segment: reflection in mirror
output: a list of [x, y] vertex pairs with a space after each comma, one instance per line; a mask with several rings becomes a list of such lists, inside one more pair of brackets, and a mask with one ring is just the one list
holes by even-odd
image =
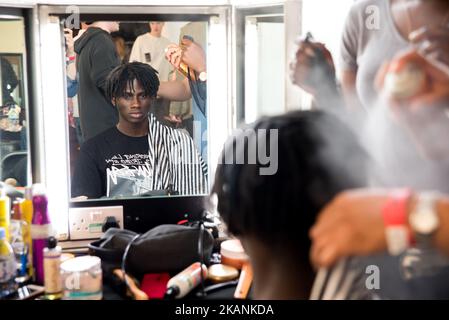
[[25, 90], [25, 84], [24, 63], [26, 56], [26, 52], [24, 30], [24, 21], [20, 18], [12, 20], [0, 20], [0, 34], [9, 36], [4, 38], [0, 42], [0, 87], [0, 170], [1, 180], [16, 187], [23, 187], [27, 185], [27, 135], [26, 116], [27, 104]]
[[207, 167], [206, 64], [207, 34], [208, 22], [109, 22], [101, 21], [81, 24], [81, 29], [64, 29], [67, 59], [67, 89], [68, 103], [72, 200], [177, 195], [199, 195], [208, 193]]
[[245, 23], [245, 120], [246, 124], [255, 121], [258, 117], [278, 114], [285, 112], [285, 100], [284, 95], [285, 74], [284, 69], [285, 61], [284, 50], [285, 44], [283, 15], [277, 14], [266, 14], [262, 15], [246, 16]]

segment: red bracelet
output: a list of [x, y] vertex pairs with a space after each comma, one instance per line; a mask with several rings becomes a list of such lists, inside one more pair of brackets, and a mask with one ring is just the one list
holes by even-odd
[[74, 54], [73, 56], [71, 56], [67, 57], [68, 61], [74, 61], [76, 57]]
[[382, 210], [382, 214], [386, 231], [386, 238], [389, 252], [393, 255], [399, 254], [409, 247], [413, 242], [412, 233], [407, 223], [408, 219], [408, 209], [411, 197], [412, 197], [413, 193], [410, 189], [398, 189], [390, 193], [389, 198]]

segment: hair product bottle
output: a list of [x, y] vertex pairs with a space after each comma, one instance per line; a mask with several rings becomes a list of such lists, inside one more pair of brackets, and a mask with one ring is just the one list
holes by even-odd
[[1, 188], [0, 189], [0, 227], [3, 227], [5, 230], [5, 238], [9, 243], [10, 235], [9, 237], [10, 219], [10, 200], [6, 193], [5, 189]]
[[33, 265], [32, 244], [31, 229], [33, 213], [32, 192], [32, 187], [25, 187], [25, 199], [20, 203], [22, 215], [22, 218], [25, 222], [23, 233], [24, 241], [27, 247], [28, 251], [28, 255], [27, 259], [28, 263], [28, 273], [29, 277], [33, 277]]
[[61, 255], [61, 247], [57, 246], [57, 239], [52, 236], [48, 238], [48, 246], [44, 249], [43, 253], [44, 259], [44, 280], [45, 294], [47, 299], [51, 300], [60, 299], [62, 296], [62, 285], [60, 273]]
[[[196, 262], [191, 265], [175, 276], [168, 281], [167, 285], [167, 289], [165, 294], [165, 298], [172, 299], [178, 299], [183, 297], [188, 294], [191, 290], [200, 284], [203, 277], [204, 281], [207, 277], [207, 268], [204, 264], [202, 265], [198, 262]], [[203, 275], [200, 275], [202, 271]]]
[[46, 245], [47, 239], [51, 234], [51, 226], [47, 208], [48, 203], [43, 185], [39, 184], [35, 184], [33, 187], [33, 216], [31, 229], [33, 253], [33, 263], [36, 282], [41, 285], [44, 283], [43, 256], [43, 251]]

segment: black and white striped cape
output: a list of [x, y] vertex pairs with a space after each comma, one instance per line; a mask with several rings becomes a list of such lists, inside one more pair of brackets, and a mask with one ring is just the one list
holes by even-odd
[[208, 193], [207, 172], [207, 166], [198, 152], [191, 137], [183, 131], [170, 128], [161, 124], [150, 112], [149, 119], [149, 132], [148, 136], [149, 148], [149, 157], [150, 167], [153, 171], [152, 190], [170, 190], [175, 191], [181, 195], [187, 195], [204, 194]]

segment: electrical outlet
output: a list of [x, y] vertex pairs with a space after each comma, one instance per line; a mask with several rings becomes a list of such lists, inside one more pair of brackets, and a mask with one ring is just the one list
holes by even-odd
[[123, 206], [111, 206], [107, 207], [95, 207], [73, 208], [69, 208], [69, 224], [70, 240], [93, 239], [101, 237], [103, 235], [102, 228], [103, 224], [108, 216], [113, 216], [117, 221], [121, 229], [123, 229]]

